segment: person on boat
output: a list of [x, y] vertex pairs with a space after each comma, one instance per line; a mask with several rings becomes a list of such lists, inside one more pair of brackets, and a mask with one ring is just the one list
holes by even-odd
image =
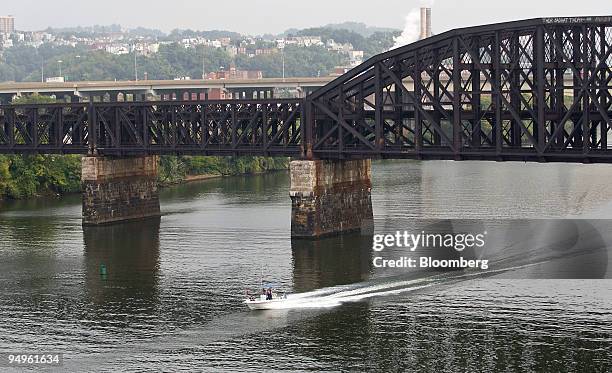
[[270, 287], [267, 291], [266, 300], [272, 300], [272, 290]]

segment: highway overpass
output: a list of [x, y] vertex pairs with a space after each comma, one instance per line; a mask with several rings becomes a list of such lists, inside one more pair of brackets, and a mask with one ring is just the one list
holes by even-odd
[[[135, 101], [141, 101], [145, 98], [189, 100], [193, 99], [246, 98], [273, 98], [275, 90], [286, 89], [297, 91], [298, 95], [302, 97], [332, 81], [335, 77], [321, 77], [317, 78], [280, 78], [215, 80], [151, 80], [129, 81], [95, 81], [73, 82], [12, 82], [0, 83], [0, 101], [7, 104], [16, 96], [35, 94], [48, 95], [54, 95], [59, 98], [69, 97], [72, 102], [82, 101], [83, 98], [102, 97], [106, 96], [108, 101], [119, 101], [126, 95], [133, 95]], [[231, 93], [231, 97], [214, 97], [214, 91], [219, 92]]]

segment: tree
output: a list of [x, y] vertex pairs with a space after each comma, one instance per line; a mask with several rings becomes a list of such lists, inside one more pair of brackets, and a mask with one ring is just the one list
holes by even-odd
[[[289, 46], [284, 49], [285, 65], [285, 75], [288, 77], [312, 77], [328, 75], [335, 67], [346, 63], [346, 57], [330, 51], [322, 47], [303, 47]], [[275, 54], [253, 56], [252, 59], [245, 55], [237, 55], [236, 60], [237, 68], [245, 70], [261, 70], [265, 78], [282, 77], [282, 59], [283, 57], [281, 53], [273, 53]]]
[[16, 105], [23, 104], [21, 105], [30, 104], [39, 104], [54, 103], [58, 101], [54, 98], [49, 96], [45, 96], [36, 94], [31, 94], [33, 95], [28, 95], [17, 97], [12, 100], [12, 104], [18, 104]]

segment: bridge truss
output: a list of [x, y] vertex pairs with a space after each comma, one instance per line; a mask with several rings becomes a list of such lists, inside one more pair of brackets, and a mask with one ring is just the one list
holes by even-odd
[[135, 102], [92, 103], [0, 106], [0, 153], [84, 153], [110, 155], [151, 154], [261, 155], [343, 159], [360, 158], [470, 159], [585, 162], [612, 162], [612, 17], [580, 17], [535, 19], [454, 30], [378, 55], [302, 99]]
[[308, 98], [310, 127], [308, 152], [316, 157], [358, 157], [467, 159], [593, 161], [612, 158], [610, 129], [612, 125], [612, 17], [538, 19], [475, 27], [450, 31], [377, 56], [312, 94]]
[[234, 100], [141, 102], [27, 105], [15, 105], [0, 107], [0, 152], [19, 153], [88, 153], [106, 155], [175, 154], [210, 155], [241, 155], [300, 156], [302, 136], [302, 100]]

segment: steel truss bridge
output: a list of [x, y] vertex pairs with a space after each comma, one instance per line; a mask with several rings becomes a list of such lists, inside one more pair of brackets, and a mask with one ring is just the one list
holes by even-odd
[[378, 55], [302, 99], [225, 100], [221, 101], [103, 102], [0, 106], [0, 153], [69, 153], [113, 155], [176, 154], [209, 155], [261, 155], [335, 159], [366, 158], [464, 159], [583, 162], [612, 162], [612, 16], [599, 17], [544, 18], [457, 29]]

